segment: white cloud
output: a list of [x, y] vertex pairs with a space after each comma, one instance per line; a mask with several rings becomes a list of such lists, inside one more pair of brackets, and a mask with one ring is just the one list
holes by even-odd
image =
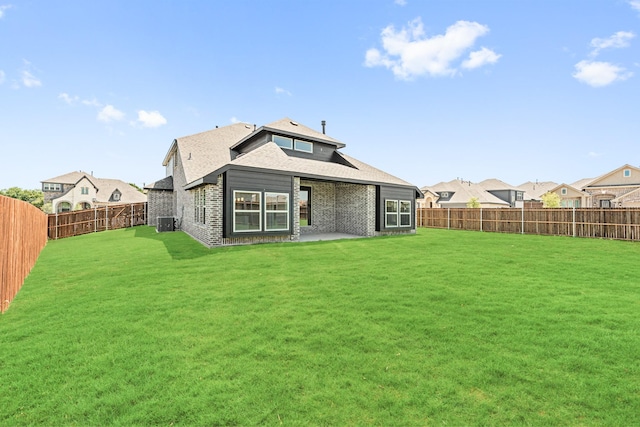
[[491, 50], [484, 47], [478, 51], [471, 52], [467, 60], [463, 61], [462, 66], [463, 68], [472, 69], [477, 68], [483, 66], [487, 64], [495, 64], [502, 55], [498, 54]]
[[285, 94], [289, 96], [292, 96], [292, 93], [289, 91], [283, 88], [279, 87], [275, 87], [275, 93], [278, 94]]
[[406, 6], [407, 2], [406, 0], [396, 0], [393, 2], [397, 5], [402, 6]]
[[84, 105], [88, 106], [101, 107], [102, 105], [101, 103], [97, 101], [98, 100], [94, 98], [90, 100], [83, 100], [80, 102]]
[[619, 31], [607, 38], [596, 38], [592, 39], [591, 44], [593, 48], [591, 55], [593, 57], [597, 56], [601, 50], [611, 48], [623, 48], [629, 46], [629, 41], [635, 37], [634, 32]]
[[5, 74], [3, 70], [0, 70], [0, 84], [3, 84], [5, 80]]
[[97, 119], [100, 121], [107, 123], [114, 121], [118, 121], [124, 119], [124, 113], [118, 110], [111, 105], [106, 105], [103, 109], [98, 112]]
[[5, 11], [6, 10], [10, 9], [13, 6], [11, 5], [0, 5], [0, 19], [4, 17]]
[[42, 85], [42, 82], [27, 70], [23, 70], [21, 74], [21, 78], [22, 82], [23, 85], [28, 88], [39, 87]]
[[640, 0], [629, 0], [629, 5], [634, 9], [640, 12]]
[[234, 116], [232, 117], [231, 117], [230, 121], [233, 125], [234, 124], [242, 122]]
[[594, 158], [601, 157], [602, 155], [602, 153], [598, 153], [593, 151], [591, 151], [587, 153], [588, 157]]
[[[369, 67], [382, 66], [391, 70], [397, 78], [408, 80], [420, 75], [437, 76], [452, 76], [459, 73], [454, 64], [468, 49], [472, 48], [478, 38], [488, 33], [490, 28], [477, 22], [459, 21], [447, 28], [445, 34], [426, 38], [421, 18], [416, 18], [398, 31], [391, 25], [382, 30], [381, 37], [383, 52], [374, 48], [367, 51], [365, 55], [365, 66]], [[490, 63], [491, 55], [487, 55], [488, 51], [497, 56], [493, 62], [500, 58], [497, 54], [487, 49], [487, 53], [477, 54], [478, 58], [467, 65], [482, 65]], [[482, 64], [478, 62], [484, 58], [486, 62]]]
[[168, 120], [161, 115], [159, 111], [152, 111], [148, 112], [143, 110], [138, 110], [138, 121], [142, 123], [142, 126], [152, 128], [158, 127], [166, 124]]
[[76, 96], [73, 96], [73, 97], [66, 93], [60, 93], [58, 97], [60, 99], [61, 99], [66, 102], [66, 103], [71, 105], [72, 104], [78, 101], [80, 99]]
[[609, 85], [616, 81], [626, 80], [634, 74], [625, 70], [627, 69], [606, 62], [590, 61], [584, 60], [575, 65], [576, 72], [572, 76], [578, 80], [593, 87], [601, 87]]

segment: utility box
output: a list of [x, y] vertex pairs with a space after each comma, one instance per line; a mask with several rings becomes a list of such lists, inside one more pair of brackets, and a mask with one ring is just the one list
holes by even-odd
[[163, 232], [174, 231], [174, 218], [172, 217], [157, 217], [157, 232]]

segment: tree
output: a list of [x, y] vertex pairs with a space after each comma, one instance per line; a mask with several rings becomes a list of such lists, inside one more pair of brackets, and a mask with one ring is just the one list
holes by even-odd
[[466, 203], [467, 208], [480, 208], [481, 206], [481, 205], [478, 198], [476, 197], [471, 197], [467, 203], [467, 205]]
[[543, 204], [543, 208], [559, 208], [561, 205], [561, 200], [560, 196], [556, 193], [552, 192], [548, 192], [544, 194], [541, 197]]
[[42, 190], [25, 190], [18, 187], [13, 187], [4, 190], [0, 190], [0, 194], [9, 197], [27, 202], [41, 209], [44, 203], [44, 196]]

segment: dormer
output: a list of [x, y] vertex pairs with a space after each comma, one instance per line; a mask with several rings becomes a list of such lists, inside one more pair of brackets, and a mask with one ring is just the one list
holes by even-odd
[[324, 134], [313, 130], [290, 119], [284, 119], [259, 128], [231, 147], [231, 158], [234, 159], [239, 156], [250, 152], [267, 143], [272, 142], [278, 146], [289, 156], [342, 164], [352, 166], [337, 153], [338, 149], [342, 148], [346, 145]]
[[112, 193], [109, 199], [109, 202], [119, 202], [121, 199], [122, 193], [117, 189], [115, 189]]

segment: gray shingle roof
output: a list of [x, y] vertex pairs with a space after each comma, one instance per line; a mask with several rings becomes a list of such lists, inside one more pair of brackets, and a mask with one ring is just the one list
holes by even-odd
[[414, 186], [407, 182], [344, 154], [338, 153], [355, 167], [351, 167], [340, 164], [289, 156], [273, 142], [269, 142], [232, 160], [231, 148], [252, 134], [267, 130], [278, 130], [288, 134], [300, 135], [308, 139], [326, 142], [341, 147], [345, 145], [337, 140], [300, 124], [295, 124], [290, 118], [284, 118], [254, 131], [254, 126], [243, 123], [238, 123], [197, 134], [176, 139], [165, 158], [164, 165], [168, 164], [171, 154], [177, 150], [181, 158], [187, 185], [192, 184], [210, 174], [232, 166], [287, 172], [302, 176], [359, 182], [381, 183], [405, 186]]
[[434, 193], [437, 192], [452, 192], [454, 193], [450, 200], [441, 203], [448, 204], [466, 204], [472, 198], [476, 197], [481, 204], [490, 205], [509, 206], [509, 204], [490, 193], [483, 187], [478, 184], [456, 179], [448, 182], [441, 182], [432, 186], [423, 187], [424, 190], [429, 190]]

